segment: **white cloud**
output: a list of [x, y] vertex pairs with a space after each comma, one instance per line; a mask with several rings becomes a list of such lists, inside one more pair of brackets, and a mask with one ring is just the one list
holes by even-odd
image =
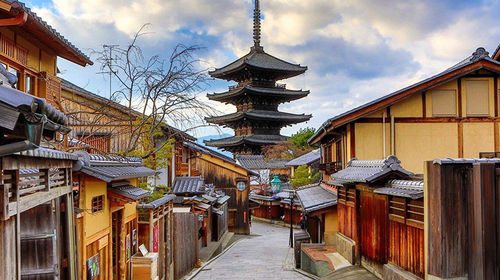
[[[479, 46], [486, 46], [491, 52], [497, 46], [500, 30], [497, 26], [497, 12], [500, 8], [500, 2], [438, 1], [412, 0], [406, 1], [384, 0], [379, 1], [363, 0], [356, 1], [334, 0], [263, 0], [261, 6], [263, 15], [262, 30], [262, 43], [268, 52], [283, 59], [309, 66], [305, 75], [285, 81], [290, 88], [311, 89], [311, 95], [305, 99], [282, 105], [283, 110], [299, 113], [313, 113], [313, 119], [305, 125], [316, 127], [332, 116], [439, 72], [469, 55]], [[175, 43], [196, 44], [206, 47], [201, 59], [207, 62], [208, 67], [220, 67], [247, 53], [251, 44], [252, 37], [251, 0], [238, 1], [228, 0], [54, 0], [51, 6], [33, 8], [38, 14], [78, 46], [84, 49], [91, 48], [98, 49], [103, 43], [126, 43], [134, 32], [145, 23], [152, 23], [149, 30], [152, 34], [144, 38], [144, 47], [153, 54], [168, 54]], [[97, 67], [82, 69], [63, 63], [61, 67], [68, 71], [65, 76], [81, 84], [89, 83], [89, 89], [105, 91], [102, 78], [96, 79]], [[215, 82], [208, 91], [223, 91], [229, 83]], [[216, 108], [225, 112], [232, 112], [235, 107], [213, 103]], [[304, 124], [282, 130], [288, 134]]]

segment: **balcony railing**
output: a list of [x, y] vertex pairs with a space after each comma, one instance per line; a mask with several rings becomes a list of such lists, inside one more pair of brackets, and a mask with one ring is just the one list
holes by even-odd
[[320, 171], [324, 171], [327, 174], [331, 174], [336, 172], [342, 169], [342, 162], [329, 162], [327, 163], [322, 163], [319, 165], [319, 169]]

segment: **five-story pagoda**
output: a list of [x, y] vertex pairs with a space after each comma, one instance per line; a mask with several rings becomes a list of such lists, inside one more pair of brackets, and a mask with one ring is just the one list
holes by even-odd
[[236, 154], [261, 154], [263, 146], [276, 144], [287, 139], [279, 133], [282, 127], [310, 120], [311, 115], [286, 113], [278, 111], [279, 104], [299, 99], [308, 95], [310, 91], [294, 90], [286, 89], [285, 85], [276, 83], [276, 81], [300, 75], [306, 71], [306, 67], [284, 61], [266, 53], [260, 43], [260, 17], [259, 0], [255, 0], [253, 35], [254, 45], [248, 54], [224, 67], [208, 72], [212, 77], [236, 82], [238, 85], [230, 86], [228, 92], [210, 94], [206, 95], [209, 99], [236, 106], [238, 112], [221, 116], [206, 118], [207, 122], [232, 128], [235, 132], [235, 136], [216, 140], [205, 141], [207, 145], [223, 149]]

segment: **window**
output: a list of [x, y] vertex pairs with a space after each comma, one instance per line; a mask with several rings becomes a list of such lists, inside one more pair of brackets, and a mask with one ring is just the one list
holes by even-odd
[[8, 68], [8, 72], [12, 73], [13, 74], [17, 77], [17, 82], [14, 87], [17, 89], [19, 89], [20, 73], [18, 70], [10, 66]]
[[432, 92], [432, 110], [433, 116], [457, 116], [457, 101], [456, 94], [455, 90], [436, 90]]
[[482, 116], [489, 115], [489, 89], [488, 80], [469, 80], [465, 82], [466, 100], [466, 112], [467, 116]]
[[34, 95], [34, 80], [35, 80], [33, 76], [28, 74], [26, 74], [25, 77], [25, 91], [26, 93]]
[[99, 196], [93, 197], [91, 202], [92, 204], [92, 205], [91, 209], [92, 213], [98, 212], [103, 210], [104, 196], [105, 195], [101, 195]]

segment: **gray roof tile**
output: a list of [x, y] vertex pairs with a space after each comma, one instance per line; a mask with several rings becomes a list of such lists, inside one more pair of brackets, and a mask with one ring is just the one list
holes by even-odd
[[354, 159], [349, 162], [347, 167], [331, 175], [332, 180], [331, 184], [337, 185], [341, 184], [358, 183], [371, 183], [389, 176], [396, 176], [402, 179], [412, 177], [413, 173], [406, 170], [401, 167], [400, 162], [395, 156], [390, 156], [384, 160], [360, 160]]
[[307, 186], [298, 189], [296, 192], [297, 197], [298, 197], [303, 208], [305, 212], [310, 212], [326, 208], [337, 204], [337, 195], [325, 189], [318, 184], [315, 184]]
[[110, 191], [118, 194], [133, 200], [139, 200], [146, 197], [150, 195], [150, 192], [141, 188], [135, 187], [131, 185], [127, 182], [115, 182], [117, 183], [112, 183], [108, 188]]
[[204, 180], [202, 177], [198, 176], [194, 177], [176, 177], [174, 181], [173, 192], [173, 193], [178, 194], [202, 194], [206, 193], [205, 187], [203, 186]]
[[272, 169], [282, 169], [287, 168], [286, 166], [287, 160], [266, 160], [264, 155], [238, 155], [236, 158], [237, 162], [246, 168], [253, 170]]
[[176, 197], [175, 195], [171, 194], [167, 194], [160, 198], [148, 203], [142, 203], [136, 206], [138, 207], [136, 208], [153, 209], [154, 209], [164, 205], [170, 201], [173, 201]]
[[396, 180], [391, 180], [387, 182], [386, 187], [375, 189], [374, 192], [375, 193], [403, 197], [414, 199], [418, 199], [424, 197], [424, 185], [423, 181]]
[[320, 160], [320, 156], [321, 154], [319, 149], [317, 149], [312, 151], [294, 159], [290, 161], [285, 165], [290, 166], [295, 166], [308, 165], [315, 162]]
[[214, 140], [207, 140], [203, 142], [209, 146], [219, 147], [222, 148], [232, 146], [237, 146], [244, 143], [252, 144], [256, 145], [269, 144], [277, 144], [287, 140], [287, 137], [279, 135], [249, 135], [245, 136], [235, 136]]

